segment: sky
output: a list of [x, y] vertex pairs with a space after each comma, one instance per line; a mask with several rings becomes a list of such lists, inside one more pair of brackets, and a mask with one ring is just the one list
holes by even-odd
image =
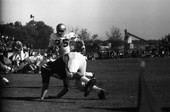
[[46, 24], [53, 27], [55, 29], [56, 25], [60, 23], [64, 23], [67, 27], [80, 28], [85, 28], [91, 35], [98, 34], [100, 38], [106, 37], [106, 32], [110, 32], [110, 29], [113, 27], [119, 28], [123, 35], [125, 28], [129, 32], [147, 40], [150, 39], [160, 39], [166, 35], [170, 34], [170, 7], [169, 9], [170, 0], [0, 0], [0, 9], [1, 13], [0, 20], [4, 24], [12, 22], [19, 21], [24, 25], [33, 19], [29, 17], [31, 13], [34, 17], [34, 21], [42, 21]]

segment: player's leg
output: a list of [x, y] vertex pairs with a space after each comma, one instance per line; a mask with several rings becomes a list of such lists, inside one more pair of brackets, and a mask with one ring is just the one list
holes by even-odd
[[66, 69], [65, 68], [66, 66], [64, 62], [62, 57], [59, 58], [54, 61], [55, 62], [50, 63], [50, 65], [54, 73], [55, 74], [51, 75], [58, 79], [65, 79], [66, 77]]
[[44, 59], [40, 59], [40, 58], [36, 60], [36, 64], [35, 64], [37, 68], [36, 68], [35, 72], [37, 73], [41, 73], [40, 69], [41, 71], [41, 64], [43, 60]]
[[88, 94], [89, 94], [91, 89], [96, 82], [95, 79], [91, 79], [91, 80], [85, 76], [87, 63], [85, 58], [82, 54], [74, 52], [72, 52], [68, 54], [64, 57], [67, 67], [66, 68], [67, 77], [71, 78], [69, 79], [74, 79], [82, 82], [86, 84], [84, 88], [85, 92], [85, 97], [87, 93]]
[[52, 97], [50, 98], [60, 98], [68, 92], [69, 88], [69, 83], [70, 83], [66, 76], [65, 65], [65, 64], [62, 58], [59, 58], [54, 61], [53, 62], [51, 61], [45, 64], [43, 64], [45, 65], [41, 67], [42, 71], [41, 69], [42, 79], [43, 85], [41, 95], [41, 99], [43, 100], [46, 94], [48, 89], [49, 81], [50, 76], [55, 77], [55, 78], [63, 80], [63, 82], [64, 88], [56, 95], [58, 96]]
[[105, 99], [106, 97], [107, 92], [103, 89], [95, 85], [92, 87], [92, 90], [96, 92], [100, 100], [101, 99]]
[[85, 91], [84, 96], [86, 97], [90, 94], [90, 90], [95, 91], [97, 94], [100, 100], [101, 99], [105, 99], [106, 98], [106, 94], [105, 90], [95, 85], [91, 86], [91, 89], [89, 90], [86, 89], [86, 85], [85, 87]]
[[87, 72], [86, 71], [85, 76], [91, 79], [95, 79], [95, 73], [93, 72]]
[[71, 52], [69, 53], [66, 55], [65, 55], [63, 59], [66, 64], [66, 69], [67, 77], [71, 79], [74, 79], [79, 80], [85, 83], [89, 82], [90, 79], [85, 76], [85, 72], [78, 72], [78, 71], [82, 65], [83, 64], [86, 70], [86, 65], [87, 63], [84, 56], [82, 54], [74, 52]]
[[[79, 90], [81, 87], [81, 90], [84, 90], [84, 96], [85, 96], [89, 95], [92, 88], [96, 82], [96, 80], [95, 79], [89, 80], [91, 79], [87, 78], [86, 74], [87, 75], [86, 69], [87, 65], [87, 62], [84, 56], [82, 55], [78, 55], [80, 56], [76, 58], [77, 60], [80, 59], [80, 60], [76, 62], [78, 63], [80, 63], [76, 65], [80, 65], [79, 66], [77, 71], [80, 71], [76, 73], [82, 74], [82, 78], [81, 76], [79, 84], [81, 84], [79, 86]], [[73, 65], [70, 67], [73, 67], [74, 63]], [[77, 61], [73, 61], [75, 62]]]
[[84, 91], [85, 83], [79, 80], [75, 80], [75, 85], [78, 90], [83, 91]]
[[[81, 91], [85, 91], [85, 85], [86, 83], [82, 81], [81, 82], [81, 78], [80, 76], [80, 80], [75, 79], [75, 84], [78, 90], [79, 89]], [[75, 74], [79, 74], [83, 77], [86, 76], [85, 68], [86, 69], [85, 67], [81, 67], [81, 69], [80, 67], [78, 71], [80, 71]], [[86, 66], [86, 63], [82, 63], [79, 65], [84, 64], [83, 66]]]
[[63, 84], [64, 86], [62, 90], [57, 94], [56, 98], [60, 98], [66, 94], [69, 90], [70, 84], [70, 80], [68, 78], [64, 78], [66, 79], [63, 79]]
[[[93, 79], [89, 81], [85, 86], [83, 84], [84, 83], [81, 83], [83, 88], [83, 85], [84, 87], [84, 92], [85, 90], [84, 95], [86, 98], [90, 93], [91, 89], [92, 90], [96, 92], [100, 100], [101, 99], [105, 99], [105, 92], [106, 94], [105, 90], [95, 85], [96, 83], [97, 82]], [[82, 76], [87, 77], [86, 74], [87, 73], [86, 70], [87, 64], [86, 60], [84, 61], [79, 61], [81, 62], [80, 65], [79, 69], [80, 73], [85, 74]]]
[[[105, 99], [106, 97], [107, 92], [103, 89], [95, 85], [96, 84], [96, 80], [94, 79], [90, 80], [86, 85], [85, 83], [85, 86], [82, 84], [82, 88], [84, 86], [84, 96], [87, 97], [90, 93], [91, 90], [96, 92], [100, 100], [101, 99]], [[81, 83], [80, 82], [80, 84], [81, 84]]]
[[47, 66], [43, 66], [41, 69], [42, 83], [43, 84], [42, 87], [41, 95], [41, 99], [42, 101], [45, 97], [48, 91], [49, 81], [50, 81], [50, 77], [52, 73], [50, 68], [47, 68]]
[[80, 91], [84, 91], [85, 93], [84, 94], [85, 96], [89, 95], [91, 89], [96, 82], [93, 78], [93, 80], [91, 80], [85, 76], [85, 72], [86, 64], [85, 66], [80, 68], [79, 70], [78, 68], [79, 72], [74, 73], [75, 84], [78, 90], [79, 88]]

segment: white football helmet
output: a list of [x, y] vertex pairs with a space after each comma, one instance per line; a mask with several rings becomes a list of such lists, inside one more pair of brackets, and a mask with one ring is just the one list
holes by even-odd
[[76, 41], [78, 36], [73, 32], [71, 32], [69, 33], [70, 39], [71, 39]]

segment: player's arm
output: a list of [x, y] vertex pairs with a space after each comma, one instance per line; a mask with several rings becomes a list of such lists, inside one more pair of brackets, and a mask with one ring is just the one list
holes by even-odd
[[54, 41], [51, 37], [50, 35], [49, 44], [47, 49], [47, 53], [49, 53], [53, 50], [54, 42]]
[[78, 51], [82, 53], [81, 54], [85, 55], [86, 51], [85, 44], [83, 40], [78, 40], [76, 41], [80, 44], [79, 45], [78, 47], [80, 51]]
[[56, 98], [60, 98], [66, 94], [68, 92], [69, 88], [69, 80], [70, 79], [67, 78], [63, 79], [64, 88], [60, 91], [56, 97]]
[[83, 40], [81, 41], [82, 43], [82, 54], [85, 54], [86, 52], [85, 44]]
[[49, 53], [53, 50], [53, 46], [51, 46], [47, 48], [47, 53]]

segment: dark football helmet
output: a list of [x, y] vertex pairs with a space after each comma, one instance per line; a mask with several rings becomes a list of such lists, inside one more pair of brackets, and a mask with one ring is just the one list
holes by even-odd
[[63, 24], [61, 23], [57, 25], [56, 28], [57, 33], [64, 32], [66, 31], [66, 26]]

